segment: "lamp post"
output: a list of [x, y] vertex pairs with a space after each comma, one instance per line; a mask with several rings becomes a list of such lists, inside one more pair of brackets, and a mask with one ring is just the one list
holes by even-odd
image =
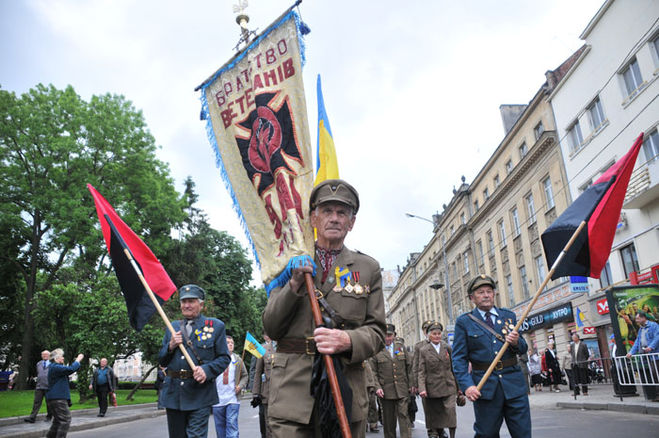
[[[443, 233], [441, 237], [442, 250], [442, 254], [444, 261], [445, 274], [448, 310], [449, 325], [453, 325], [454, 318], [452, 300], [450, 289], [450, 283], [448, 263], [447, 263], [445, 247], [445, 238]], [[433, 221], [426, 218], [409, 213], [405, 213], [406, 217], [415, 218], [432, 223], [435, 227], [437, 224]], [[440, 289], [444, 285], [438, 282], [430, 285], [430, 287], [436, 290]], [[437, 267], [438, 273], [441, 271], [439, 260], [437, 262]]]

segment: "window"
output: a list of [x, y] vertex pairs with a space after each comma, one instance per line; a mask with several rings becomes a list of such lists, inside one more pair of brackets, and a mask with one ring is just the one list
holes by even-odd
[[521, 232], [520, 228], [520, 224], [518, 210], [516, 207], [511, 211], [511, 216], [513, 224], [514, 236], [517, 237], [520, 233]]
[[479, 202], [477, 199], [474, 203], [474, 210], [476, 213], [479, 209]]
[[642, 78], [637, 60], [634, 57], [631, 62], [623, 72], [622, 74], [626, 91], [629, 97], [635, 95], [642, 83]]
[[464, 273], [467, 274], [470, 272], [469, 269], [469, 262], [468, 253], [466, 250], [463, 255], [463, 259]]
[[501, 245], [502, 247], [506, 246], [506, 235], [505, 226], [503, 220], [501, 220], [498, 224], [500, 237]]
[[512, 159], [509, 159], [505, 164], [505, 166], [507, 174], [509, 174], [512, 172], [513, 168], [513, 164]]
[[537, 141], [544, 132], [545, 130], [542, 121], [541, 121], [535, 126], [534, 130], [535, 138]]
[[578, 187], [579, 193], [583, 193], [584, 192], [591, 186], [593, 182], [592, 178], [591, 178]]
[[623, 265], [624, 270], [626, 278], [629, 278], [631, 272], [638, 272], [639, 268], [637, 256], [634, 244], [632, 243], [627, 246], [620, 249]]
[[525, 266], [521, 266], [519, 269], [520, 271], [520, 275], [522, 284], [523, 296], [525, 299], [530, 297], [530, 291], [529, 293], [527, 274]]
[[482, 266], [484, 263], [484, 254], [483, 250], [482, 241], [480, 240], [476, 241], [477, 255], [479, 258], [479, 262]]
[[449, 229], [449, 232], [451, 236], [454, 234], [454, 227], [452, 224]]
[[577, 151], [583, 142], [583, 137], [579, 122], [577, 119], [570, 127], [568, 130], [568, 144], [571, 152]]
[[652, 47], [654, 51], [654, 55], [655, 55], [657, 60], [659, 60], [659, 34], [657, 34], [651, 43], [651, 47]]
[[545, 194], [547, 209], [552, 209], [555, 205], [551, 180], [549, 176], [543, 181], [543, 185]]
[[464, 213], [464, 212], [460, 214], [460, 218], [461, 222], [463, 225], [466, 224], [466, 217]]
[[500, 179], [498, 173], [494, 178], [494, 185], [495, 189], [499, 187], [500, 183]]
[[528, 217], [528, 222], [531, 224], [535, 223], [536, 220], [535, 215], [535, 210], [534, 201], [532, 193], [530, 193], [525, 198], [526, 202]]
[[520, 146], [519, 148], [520, 160], [524, 158], [527, 154], [528, 152], [528, 148], [525, 142], [523, 142]]
[[488, 251], [491, 256], [492, 254], [493, 256], [495, 247], [494, 243], [493, 234], [491, 230], [487, 232], [488, 244]]
[[488, 188], [485, 188], [483, 191], [483, 196], [485, 201], [487, 201], [489, 198], [489, 192]]
[[612, 278], [610, 264], [608, 260], [607, 261], [604, 267], [601, 272], [600, 277], [600, 284], [602, 288], [608, 287], [609, 286], [613, 283]]
[[600, 99], [597, 97], [593, 102], [587, 109], [589, 114], [592, 131], [598, 131], [602, 126], [605, 120], [605, 117]]
[[543, 282], [545, 278], [547, 273], [546, 271], [544, 258], [543, 256], [539, 256], [535, 258], [535, 263], [538, 276], [538, 280], [541, 284]]
[[514, 291], [513, 286], [512, 275], [508, 274], [506, 277], [507, 291], [508, 295], [509, 303], [511, 306], [515, 304]]
[[643, 144], [644, 153], [647, 161], [655, 160], [655, 159], [659, 158], [659, 135], [658, 130], [656, 127], [646, 138]]

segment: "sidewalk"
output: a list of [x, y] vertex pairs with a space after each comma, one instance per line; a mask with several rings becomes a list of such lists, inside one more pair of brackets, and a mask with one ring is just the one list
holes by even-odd
[[575, 398], [572, 392], [569, 392], [568, 386], [561, 386], [561, 392], [557, 393], [551, 392], [545, 387], [542, 392], [538, 392], [532, 391], [529, 397], [531, 409], [535, 408], [544, 409], [555, 409], [559, 408], [570, 409], [604, 410], [644, 414], [659, 415], [659, 402], [653, 402], [645, 400], [641, 386], [637, 387], [638, 396], [625, 396], [621, 402], [620, 397], [614, 396], [612, 385], [608, 384], [598, 384], [594, 385], [589, 385], [589, 396], [580, 395]]
[[[589, 396], [578, 396], [576, 400], [566, 387], [559, 393], [550, 392], [547, 387], [541, 392], [532, 392], [529, 398], [532, 411], [536, 409], [571, 409], [604, 410], [644, 414], [659, 415], [659, 403], [646, 401], [642, 394], [642, 389], [637, 387], [640, 396], [619, 398], [613, 396], [613, 390], [611, 385], [589, 385]], [[91, 409], [72, 411], [72, 421], [70, 431], [86, 430], [114, 424], [132, 421], [164, 415], [166, 410], [158, 410], [155, 403], [139, 405], [110, 407], [105, 417], [97, 417], [98, 409]], [[24, 417], [16, 417], [0, 419], [0, 437], [7, 438], [33, 438], [44, 437], [50, 426], [49, 422], [44, 422], [45, 414], [40, 414], [34, 425], [23, 421]]]
[[[78, 431], [91, 429], [119, 423], [128, 422], [146, 418], [150, 418], [158, 416], [165, 415], [165, 410], [158, 410], [155, 403], [133, 405], [114, 407], [109, 407], [105, 417], [97, 417], [98, 412], [98, 408], [71, 411], [72, 415], [72, 420], [69, 431]], [[33, 438], [44, 437], [50, 427], [51, 423], [44, 421], [46, 414], [40, 414], [37, 418], [35, 423], [32, 424], [24, 422], [24, 417], [13, 417], [0, 419], [0, 437], [7, 438], [13, 438], [17, 437], [28, 438]]]

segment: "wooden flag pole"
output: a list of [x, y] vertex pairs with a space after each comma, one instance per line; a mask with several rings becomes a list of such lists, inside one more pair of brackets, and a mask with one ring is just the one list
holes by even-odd
[[[132, 254], [129, 249], [124, 247], [123, 249], [132, 266], [146, 290], [156, 309], [168, 328], [173, 337], [176, 333], [167, 316], [149, 286], [132, 256]], [[183, 344], [179, 344], [179, 348], [183, 354], [192, 371], [196, 370], [196, 366], [189, 355]]]
[[[541, 293], [547, 284], [566, 253], [570, 248], [584, 227], [585, 227], [587, 223], [584, 219], [575, 231], [553, 264], [549, 272], [535, 294], [532, 300], [527, 307], [524, 312], [518, 320], [514, 330], [517, 331], [539, 298]], [[480, 391], [507, 349], [510, 344], [506, 341], [481, 379], [476, 388]]]
[[[343, 438], [352, 438], [351, 432], [346, 413], [333, 361], [331, 355], [323, 354], [323, 358], [337, 414], [341, 431]], [[315, 293], [315, 289], [311, 273], [305, 272], [305, 281], [306, 287], [310, 301], [314, 322], [317, 327], [323, 324], [320, 308]]]

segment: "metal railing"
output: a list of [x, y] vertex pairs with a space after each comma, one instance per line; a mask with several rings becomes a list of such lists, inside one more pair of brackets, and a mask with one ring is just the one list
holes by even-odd
[[618, 357], [614, 357], [615, 365], [620, 385], [649, 386], [654, 386], [659, 385], [659, 353], [652, 353], [648, 354], [641, 354], [628, 357], [624, 356]]

